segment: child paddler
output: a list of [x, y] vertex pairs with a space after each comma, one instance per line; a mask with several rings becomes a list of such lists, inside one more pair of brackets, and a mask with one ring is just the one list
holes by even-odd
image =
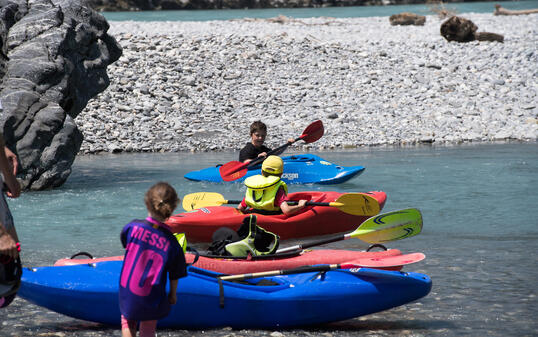
[[[240, 150], [239, 157], [239, 162], [247, 163], [251, 161], [260, 157], [267, 157], [267, 154], [272, 150], [264, 145], [265, 140], [267, 135], [267, 126], [263, 122], [259, 121], [254, 121], [250, 126], [250, 136], [251, 140]], [[296, 141], [292, 138], [287, 141], [292, 143]]]
[[306, 200], [300, 200], [297, 205], [288, 205], [287, 191], [287, 184], [281, 180], [283, 169], [283, 162], [281, 158], [277, 156], [271, 155], [264, 160], [262, 164], [261, 174], [249, 177], [244, 182], [247, 188], [244, 199], [240, 203], [237, 208], [242, 211], [246, 211], [249, 207], [249, 211], [262, 214], [278, 214], [283, 213], [287, 215], [292, 215], [305, 207]]

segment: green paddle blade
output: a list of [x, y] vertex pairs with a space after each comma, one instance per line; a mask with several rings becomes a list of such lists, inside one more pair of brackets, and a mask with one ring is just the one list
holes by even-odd
[[351, 233], [346, 235], [348, 237], [355, 237], [372, 244], [398, 240], [410, 237], [419, 234], [422, 228], [422, 216], [419, 210], [414, 208], [407, 209], [381, 214], [370, 218], [360, 225], [358, 229]]
[[186, 211], [190, 211], [196, 209], [204, 207], [213, 206], [217, 206], [222, 204], [226, 204], [227, 202], [221, 194], [214, 192], [201, 192], [197, 193], [193, 193], [185, 195], [182, 202], [182, 206]]

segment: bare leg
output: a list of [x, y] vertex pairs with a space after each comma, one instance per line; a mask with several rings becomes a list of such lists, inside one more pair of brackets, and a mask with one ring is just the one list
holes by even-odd
[[157, 320], [152, 320], [148, 321], [144, 321], [140, 322], [140, 337], [155, 337], [156, 335], [156, 328]]
[[122, 337], [136, 337], [136, 321], [128, 320], [122, 315], [121, 318], [122, 333]]

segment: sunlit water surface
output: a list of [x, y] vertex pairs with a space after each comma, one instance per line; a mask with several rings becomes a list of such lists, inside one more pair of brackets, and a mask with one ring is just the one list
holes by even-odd
[[[343, 152], [321, 152], [317, 154], [329, 161], [346, 166], [363, 165], [367, 169], [362, 175], [340, 185], [291, 185], [289, 190], [333, 190], [343, 192], [382, 190], [389, 194], [384, 212], [415, 206], [423, 212], [424, 230], [419, 236], [388, 244], [388, 248], [397, 248], [405, 252], [423, 252], [428, 257], [423, 262], [408, 266], [406, 270], [426, 273], [433, 278], [433, 291], [419, 302], [381, 313], [343, 322], [285, 332], [286, 336], [321, 335], [328, 332], [342, 337], [365, 333], [383, 336], [419, 335], [430, 336], [534, 336], [537, 330], [536, 315], [538, 304], [536, 299], [538, 222], [535, 212], [538, 201], [538, 144], [514, 144], [468, 145], [450, 147], [372, 148]], [[80, 251], [86, 251], [98, 256], [123, 254], [119, 236], [121, 228], [132, 219], [144, 217], [146, 213], [142, 194], [157, 180], [169, 181], [181, 195], [202, 191], [220, 192], [228, 199], [239, 199], [245, 191], [240, 183], [224, 184], [191, 182], [182, 177], [187, 172], [237, 159], [237, 153], [175, 153], [170, 154], [132, 154], [81, 156], [77, 158], [70, 178], [62, 188], [52, 191], [26, 193], [10, 203], [23, 248], [23, 259], [26, 266], [48, 265], [59, 259]], [[120, 335], [117, 329], [72, 319], [32, 305], [18, 298], [10, 307], [1, 312], [0, 335], [27, 336], [43, 333], [62, 332], [70, 336], [97, 336]], [[364, 249], [366, 244], [354, 239], [331, 244], [329, 248]], [[175, 336], [185, 335], [185, 331], [167, 330], [160, 335]], [[248, 335], [265, 336], [265, 331], [251, 330]], [[231, 331], [211, 331], [211, 335], [225, 336]], [[203, 331], [188, 331], [189, 335], [208, 335]], [[285, 247], [297, 242], [282, 242]]]

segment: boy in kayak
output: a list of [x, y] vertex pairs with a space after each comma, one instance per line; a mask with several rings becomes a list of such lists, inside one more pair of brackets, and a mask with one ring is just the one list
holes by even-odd
[[[246, 144], [240, 151], [239, 156], [239, 162], [247, 163], [257, 158], [262, 157], [266, 157], [271, 150], [271, 149], [264, 145], [265, 140], [267, 135], [267, 127], [262, 121], [256, 121], [251, 124], [250, 129], [250, 133], [251, 141]], [[292, 138], [287, 141], [292, 143], [296, 141]]]
[[[120, 278], [119, 298], [121, 317], [122, 337], [136, 337], [137, 324], [139, 323], [140, 336], [155, 336], [157, 320], [164, 318], [169, 314], [172, 305], [177, 302], [176, 292], [178, 283], [178, 279], [187, 275], [185, 258], [183, 250], [169, 228], [165, 223], [179, 203], [179, 199], [175, 190], [168, 183], [160, 182], [153, 186], [146, 192], [144, 200], [148, 211], [148, 217], [144, 220], [134, 220], [124, 227], [121, 234], [121, 241], [126, 250]], [[166, 294], [167, 275], [170, 280], [170, 292]]]
[[237, 208], [241, 211], [245, 211], [249, 207], [251, 212], [263, 214], [278, 214], [283, 213], [287, 215], [294, 214], [305, 207], [306, 200], [300, 200], [297, 205], [288, 205], [287, 192], [287, 184], [281, 180], [283, 169], [283, 162], [281, 158], [277, 156], [271, 155], [263, 161], [261, 175], [257, 175], [247, 178], [244, 182], [247, 188], [244, 199], [240, 203]]

